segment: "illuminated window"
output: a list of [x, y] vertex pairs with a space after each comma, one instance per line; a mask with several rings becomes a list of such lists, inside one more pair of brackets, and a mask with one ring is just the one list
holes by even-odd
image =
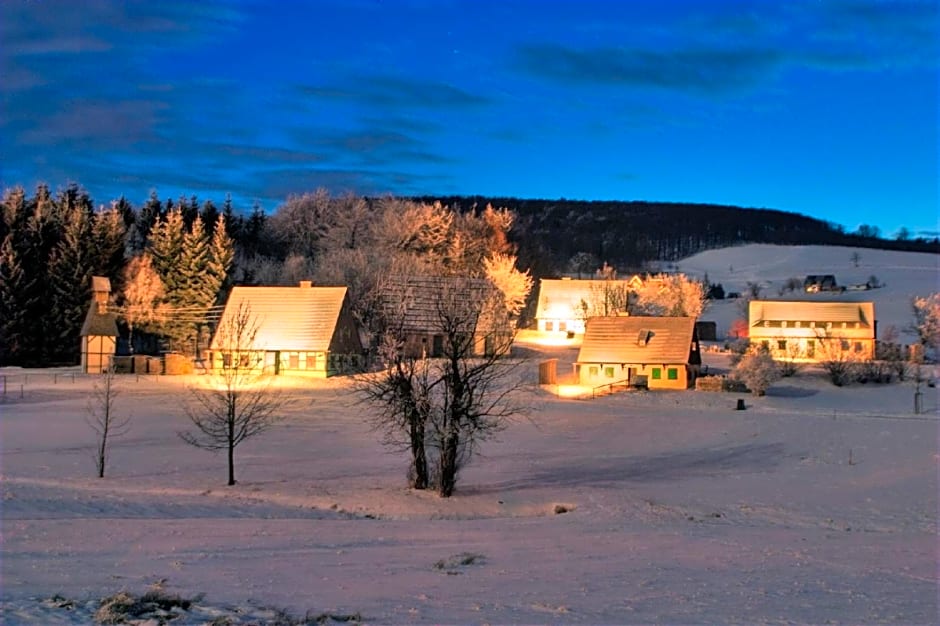
[[655, 380], [660, 380], [661, 378], [661, 368], [652, 368], [652, 379]]
[[567, 330], [567, 325], [565, 321], [559, 321], [558, 326], [558, 330], [563, 332]]
[[545, 330], [548, 331], [553, 331], [554, 329], [554, 322], [552, 321], [546, 321], [545, 324]]
[[232, 364], [232, 354], [227, 352], [222, 354], [222, 366], [226, 369], [231, 368]]
[[306, 352], [306, 362], [305, 366], [307, 370], [312, 370], [317, 368], [317, 354], [313, 352]]
[[295, 369], [293, 370], [299, 369], [299, 353], [295, 352], [289, 353], [289, 366], [288, 364], [289, 369]]

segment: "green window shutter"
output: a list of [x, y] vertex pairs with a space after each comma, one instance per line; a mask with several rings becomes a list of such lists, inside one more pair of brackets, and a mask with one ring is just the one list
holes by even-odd
[[668, 368], [667, 373], [667, 378], [670, 380], [678, 380], [678, 372], [677, 368]]
[[660, 380], [661, 378], [661, 368], [653, 368], [652, 371], [652, 379], [656, 380]]

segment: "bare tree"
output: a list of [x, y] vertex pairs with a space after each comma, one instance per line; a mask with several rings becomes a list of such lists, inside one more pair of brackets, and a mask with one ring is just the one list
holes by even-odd
[[402, 351], [402, 342], [389, 334], [379, 353], [386, 359], [386, 368], [380, 374], [368, 374], [357, 377], [357, 387], [362, 398], [378, 407], [378, 412], [371, 415], [370, 419], [374, 428], [382, 433], [383, 443], [388, 447], [395, 450], [409, 451], [411, 456], [408, 478], [409, 486], [415, 489], [427, 489], [430, 484], [430, 474], [426, 450], [426, 430], [430, 412], [431, 364], [427, 358], [406, 358]]
[[[521, 392], [525, 386], [519, 372], [521, 360], [508, 358], [512, 337], [503, 324], [505, 317], [484, 307], [482, 311], [471, 305], [472, 299], [464, 298], [457, 289], [441, 298], [437, 312], [437, 330], [443, 337], [443, 357], [438, 361], [430, 400], [432, 404], [429, 422], [431, 436], [429, 442], [437, 458], [438, 493], [442, 497], [450, 497], [456, 487], [459, 472], [473, 457], [481, 443], [492, 438], [504, 429], [510, 418], [528, 413]], [[477, 348], [481, 329], [492, 344], [492, 349], [479, 356]]]
[[202, 385], [190, 388], [190, 398], [184, 407], [196, 430], [192, 432], [180, 432], [179, 436], [190, 445], [207, 450], [227, 452], [228, 474], [228, 486], [235, 485], [234, 455], [236, 447], [246, 440], [267, 430], [282, 419], [281, 411], [291, 400], [272, 387], [272, 378], [264, 379], [262, 348], [255, 343], [259, 327], [247, 304], [242, 304], [235, 312], [222, 318], [212, 346], [222, 355], [221, 367], [214, 367]]
[[[507, 326], [509, 318], [501, 298], [481, 298], [479, 294], [471, 294], [473, 282], [456, 278], [437, 301], [433, 332], [442, 339], [442, 357], [434, 359], [388, 355], [384, 373], [363, 376], [359, 388], [364, 399], [380, 407], [380, 412], [374, 419], [374, 425], [383, 431], [387, 445], [410, 448], [412, 455], [412, 485], [418, 487], [421, 467], [427, 466], [428, 480], [435, 484], [441, 497], [449, 497], [454, 494], [460, 469], [469, 462], [482, 442], [490, 439], [503, 429], [511, 418], [528, 413], [523, 396], [525, 385], [520, 372], [521, 361], [508, 356], [513, 334]], [[394, 336], [387, 345], [396, 350]], [[485, 344], [489, 349], [479, 350]]]
[[119, 416], [115, 411], [115, 401], [119, 393], [116, 384], [114, 363], [104, 369], [99, 380], [95, 382], [87, 407], [86, 421], [96, 434], [95, 462], [98, 478], [104, 478], [108, 456], [108, 445], [111, 439], [122, 436], [129, 430], [130, 416]]

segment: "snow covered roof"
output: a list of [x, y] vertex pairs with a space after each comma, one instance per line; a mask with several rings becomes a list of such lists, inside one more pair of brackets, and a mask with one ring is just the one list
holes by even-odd
[[619, 317], [594, 317], [588, 319], [582, 344], [577, 361], [581, 363], [652, 363], [671, 364], [688, 362], [694, 335], [695, 319], [690, 317], [655, 317], [623, 316]]
[[749, 303], [749, 324], [753, 326], [767, 321], [834, 322], [858, 322], [864, 326], [871, 326], [874, 322], [874, 302], [838, 302], [754, 300]]
[[[251, 316], [258, 327], [253, 348], [257, 350], [328, 351], [347, 292], [347, 287], [315, 287], [304, 281], [299, 287], [237, 286], [233, 288], [219, 322], [218, 328], [223, 328], [237, 313], [242, 303], [249, 307]], [[218, 330], [211, 344], [212, 350], [221, 348]]]

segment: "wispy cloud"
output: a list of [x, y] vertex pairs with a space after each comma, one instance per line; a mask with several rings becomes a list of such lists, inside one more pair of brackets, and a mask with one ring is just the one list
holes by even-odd
[[708, 93], [726, 92], [755, 84], [776, 67], [781, 55], [770, 49], [743, 49], [689, 48], [671, 51], [663, 51], [635, 48], [606, 48], [586, 50], [552, 44], [521, 46], [518, 51], [518, 66], [532, 75], [569, 84], [581, 84], [652, 87]]
[[337, 85], [318, 86], [308, 85], [299, 87], [300, 93], [318, 98], [333, 99], [357, 102], [371, 107], [384, 108], [459, 108], [480, 106], [489, 103], [489, 98], [469, 92], [446, 82], [423, 80], [387, 75], [351, 77]]

